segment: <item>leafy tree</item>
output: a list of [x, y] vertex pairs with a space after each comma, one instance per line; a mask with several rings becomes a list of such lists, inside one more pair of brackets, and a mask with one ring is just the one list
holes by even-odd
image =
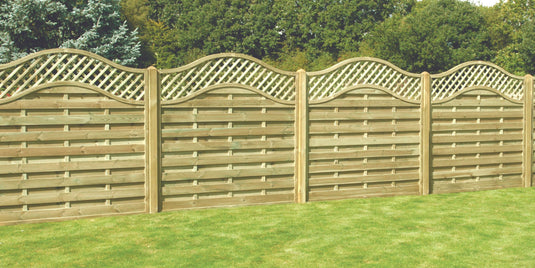
[[261, 59], [272, 51], [276, 51], [280, 40], [280, 35], [277, 29], [277, 16], [272, 10], [274, 0], [251, 1], [247, 0], [199, 0], [189, 1], [167, 0], [150, 1], [151, 13], [147, 29], [150, 42], [157, 59], [157, 67], [175, 67], [185, 63], [195, 55], [204, 55], [223, 52], [236, 52], [248, 54]]
[[287, 10], [281, 18], [281, 27], [284, 31], [285, 46], [292, 50], [297, 48], [312, 52], [327, 52], [336, 57], [341, 53], [349, 51], [356, 51], [364, 36], [370, 32], [376, 24], [397, 13], [403, 14], [412, 8], [415, 1], [379, 0], [370, 1], [352, 0], [340, 0], [336, 1], [330, 0], [302, 1], [279, 1]]
[[469, 60], [490, 60], [494, 55], [491, 49], [491, 39], [485, 28], [485, 20], [479, 8], [467, 2], [456, 0], [425, 0], [417, 3], [411, 12], [405, 16], [398, 15], [390, 18], [382, 23], [367, 37], [366, 44], [363, 50], [377, 57], [388, 60], [404, 69], [415, 72], [427, 71], [434, 72], [444, 71], [456, 65]]
[[[408, 12], [416, 0], [314, 0], [194, 0], [190, 1], [170, 0], [156, 0], [149, 3], [151, 8], [146, 30], [146, 35], [157, 58], [157, 67], [174, 67], [186, 63], [195, 56], [224, 52], [240, 52], [273, 62], [281, 66], [294, 66], [297, 62], [307, 65], [302, 67], [318, 67], [328, 62], [335, 62], [342, 55], [357, 51], [364, 36], [373, 29], [375, 24], [397, 13]], [[122, 0], [126, 1], [141, 1], [139, 0]]]
[[508, 1], [502, 1], [497, 5], [488, 11], [487, 17], [489, 33], [491, 34], [493, 42], [493, 48], [497, 53], [496, 57], [493, 59], [498, 65], [502, 66], [509, 71], [518, 74], [535, 73], [535, 53], [534, 49], [535, 41], [535, 36], [533, 32], [535, 29], [534, 21], [535, 17], [535, 2], [527, 0], [510, 0]]
[[0, 21], [5, 22], [0, 25], [0, 63], [5, 63], [30, 53], [45, 49], [61, 47], [83, 49], [103, 56], [124, 65], [134, 65], [140, 53], [140, 46], [136, 31], [130, 31], [125, 23], [121, 22], [118, 0], [59, 1], [45, 0], [6, 0], [0, 3]]

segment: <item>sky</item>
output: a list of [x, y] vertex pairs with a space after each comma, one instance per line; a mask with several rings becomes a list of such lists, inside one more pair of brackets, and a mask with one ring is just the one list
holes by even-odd
[[500, 1], [498, 0], [468, 0], [471, 2], [476, 4], [480, 4], [484, 6], [492, 6]]

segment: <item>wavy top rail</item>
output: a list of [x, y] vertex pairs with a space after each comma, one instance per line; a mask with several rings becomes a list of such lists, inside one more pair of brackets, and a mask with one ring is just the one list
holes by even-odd
[[225, 53], [205, 57], [183, 67], [161, 71], [161, 87], [162, 101], [175, 100], [186, 97], [204, 88], [217, 85], [226, 84], [241, 84], [255, 88], [273, 97], [286, 101], [294, 100], [295, 96], [295, 79], [296, 73], [280, 70], [270, 66], [257, 59], [246, 55], [234, 53]]
[[446, 100], [463, 90], [472, 88], [483, 87], [494, 89], [498, 92], [513, 100], [522, 100], [524, 95], [523, 82], [525, 78], [513, 75], [495, 64], [481, 61], [473, 61], [461, 64], [453, 68], [446, 72], [439, 74], [431, 75], [432, 83], [432, 100], [435, 102]]
[[125, 67], [111, 61], [95, 54], [85, 51], [73, 49], [52, 49], [38, 52], [27, 56], [7, 64], [0, 65], [0, 100], [17, 95], [25, 91], [47, 83], [60, 82], [76, 82], [91, 85], [124, 99], [135, 101], [141, 101], [144, 97], [144, 76], [145, 70]]

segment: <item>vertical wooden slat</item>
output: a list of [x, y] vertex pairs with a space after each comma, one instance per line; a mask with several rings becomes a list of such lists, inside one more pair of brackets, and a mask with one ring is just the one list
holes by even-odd
[[431, 82], [430, 75], [428, 72], [424, 72], [420, 75], [422, 76], [421, 81], [422, 92], [421, 96], [421, 106], [420, 129], [420, 194], [425, 195], [430, 194], [431, 158], [430, 152], [431, 120]]
[[146, 191], [146, 212], [151, 213], [157, 213], [160, 209], [160, 201], [161, 159], [160, 151], [161, 145], [160, 124], [161, 126], [160, 97], [160, 87], [158, 70], [154, 67], [150, 66], [146, 71], [145, 76], [145, 115], [146, 145], [146, 183], [145, 187]]
[[297, 71], [296, 80], [296, 110], [295, 114], [296, 118], [295, 125], [295, 137], [296, 141], [295, 160], [295, 202], [300, 203], [304, 203], [307, 201], [308, 191], [308, 102], [307, 81], [306, 72], [302, 69]]
[[532, 183], [532, 174], [533, 138], [533, 77], [529, 74], [525, 76], [524, 83], [524, 115], [523, 148], [523, 187], [531, 187]]

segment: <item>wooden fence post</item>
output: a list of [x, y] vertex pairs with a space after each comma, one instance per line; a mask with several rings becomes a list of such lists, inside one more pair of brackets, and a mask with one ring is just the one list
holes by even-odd
[[308, 192], [308, 99], [307, 76], [304, 70], [301, 69], [297, 71], [296, 80], [296, 95], [295, 128], [295, 186], [295, 203], [303, 203], [307, 202]]
[[160, 150], [161, 146], [160, 129], [160, 120], [161, 116], [160, 109], [160, 84], [158, 70], [152, 66], [146, 70], [145, 77], [145, 128], [146, 136], [145, 140], [146, 160], [146, 180], [145, 184], [146, 202], [146, 213], [157, 213], [160, 209], [160, 186], [161, 170], [160, 165], [161, 159]]
[[529, 74], [525, 76], [524, 83], [524, 116], [523, 147], [523, 187], [531, 187], [532, 183], [533, 145], [533, 77]]
[[421, 75], [421, 104], [420, 127], [420, 194], [425, 195], [430, 194], [430, 190], [431, 164], [431, 131], [431, 83], [430, 74], [424, 71]]

